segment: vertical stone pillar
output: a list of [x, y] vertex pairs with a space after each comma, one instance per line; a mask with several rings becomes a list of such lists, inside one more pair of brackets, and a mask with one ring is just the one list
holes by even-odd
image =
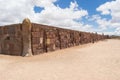
[[22, 56], [32, 56], [31, 43], [31, 26], [32, 28], [30, 20], [26, 18], [26, 19], [23, 20], [22, 25], [22, 30], [23, 44], [23, 51]]

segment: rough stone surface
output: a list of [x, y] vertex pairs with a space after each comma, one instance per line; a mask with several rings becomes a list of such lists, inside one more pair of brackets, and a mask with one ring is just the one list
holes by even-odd
[[65, 29], [53, 27], [51, 26], [44, 25], [32, 23], [32, 27], [31, 29], [32, 35], [31, 39], [32, 37], [32, 43], [31, 43], [32, 45], [33, 55], [35, 55], [48, 52], [53, 51], [60, 49], [64, 49], [69, 47], [81, 45], [82, 44], [93, 43], [97, 41], [107, 39], [108, 37], [104, 35], [100, 35], [96, 33], [90, 33], [77, 31]]
[[10, 55], [19, 55], [19, 57], [22, 53], [22, 41], [21, 28], [21, 24], [13, 24], [15, 25], [11, 25], [0, 27], [0, 53]]
[[22, 26], [22, 30], [23, 44], [23, 51], [22, 56], [32, 56], [31, 43], [31, 24], [30, 20], [26, 18], [26, 19], [23, 20]]
[[93, 43], [102, 40], [107, 39], [110, 37], [106, 35], [102, 35], [95, 33], [90, 33], [77, 31], [65, 29], [55, 27], [51, 26], [44, 25], [33, 23], [31, 23], [29, 19], [28, 20], [27, 18], [23, 20], [22, 24], [15, 24], [11, 25], [3, 26], [0, 27], [0, 53], [10, 55], [27, 56], [37, 55], [38, 54], [45, 53], [53, 51], [60, 49], [64, 49], [70, 47], [76, 46], [89, 43]]

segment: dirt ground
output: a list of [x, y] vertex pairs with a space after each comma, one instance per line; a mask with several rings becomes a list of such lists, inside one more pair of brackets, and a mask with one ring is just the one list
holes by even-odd
[[113, 40], [114, 39], [110, 40], [102, 41], [92, 44], [90, 44], [79, 46], [74, 47], [62, 50], [54, 51], [56, 52], [51, 52], [47, 54], [46, 53], [44, 54], [39, 55], [30, 57], [20, 57], [16, 56], [0, 55], [0, 80], [120, 80], [120, 40]]

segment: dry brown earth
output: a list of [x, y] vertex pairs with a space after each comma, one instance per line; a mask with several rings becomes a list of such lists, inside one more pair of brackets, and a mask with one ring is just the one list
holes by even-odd
[[120, 40], [107, 40], [105, 41], [101, 41], [94, 44], [90, 44], [74, 47], [49, 53], [50, 54], [44, 54], [31, 57], [20, 57], [4, 55], [0, 55], [0, 80], [120, 80]]

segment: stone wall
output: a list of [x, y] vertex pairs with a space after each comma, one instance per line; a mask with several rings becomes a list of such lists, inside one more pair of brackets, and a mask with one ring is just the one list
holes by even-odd
[[65, 29], [55, 27], [51, 26], [44, 25], [33, 23], [31, 23], [29, 19], [25, 19], [22, 24], [18, 24], [3, 26], [0, 27], [0, 53], [3, 54], [11, 55], [24, 56], [28, 56], [35, 55], [43, 53], [48, 53], [46, 52], [54, 51], [59, 49], [63, 49], [71, 47], [80, 45], [89, 43], [93, 43], [97, 41], [102, 40], [109, 38], [110, 37], [106, 35], [102, 35], [95, 33], [90, 33], [77, 31]]
[[0, 53], [10, 55], [21, 55], [22, 53], [22, 43], [21, 28], [21, 24], [15, 24], [13, 25], [9, 25], [0, 27]]
[[96, 42], [100, 40], [103, 40], [109, 38], [109, 37], [105, 35], [101, 35], [96, 33], [90, 33], [77, 31], [65, 29], [55, 27], [51, 26], [44, 25], [32, 23], [32, 30], [31, 28], [32, 38], [31, 36], [32, 42], [31, 41], [32, 47], [32, 51], [33, 55], [35, 55], [48, 52], [53, 51], [60, 49], [62, 49], [70, 47], [77, 46], [83, 44], [92, 43]]

